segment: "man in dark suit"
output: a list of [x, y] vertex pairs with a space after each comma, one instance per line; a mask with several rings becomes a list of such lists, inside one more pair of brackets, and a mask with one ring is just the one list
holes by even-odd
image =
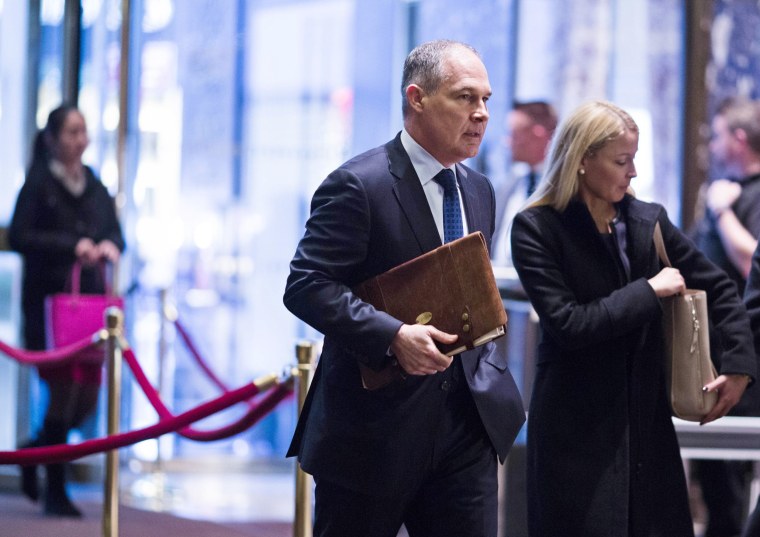
[[[482, 231], [489, 245], [494, 226], [494, 192], [489, 180], [460, 162], [477, 154], [488, 119], [487, 100], [492, 94], [486, 70], [477, 52], [463, 43], [441, 40], [418, 45], [405, 60], [402, 83], [404, 130], [390, 142], [351, 159], [329, 175], [314, 194], [306, 230], [293, 259], [283, 302], [294, 314], [325, 335], [323, 350], [288, 456], [297, 455], [302, 468], [316, 478], [315, 536], [395, 537], [403, 523], [411, 536], [495, 537], [497, 513], [497, 456], [503, 460], [525, 418], [519, 393], [508, 370], [503, 338], [450, 358], [439, 351], [435, 342], [452, 343], [457, 338], [430, 325], [407, 325], [357, 298], [350, 289], [364, 280], [440, 246], [444, 239], [444, 191], [435, 178], [446, 168], [455, 173], [464, 233]], [[407, 374], [405, 379], [375, 391], [363, 389], [358, 363], [380, 370], [394, 358]]]

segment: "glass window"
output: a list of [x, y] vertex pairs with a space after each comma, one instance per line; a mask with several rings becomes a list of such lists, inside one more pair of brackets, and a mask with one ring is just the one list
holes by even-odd
[[638, 176], [632, 185], [641, 199], [656, 200], [666, 206], [673, 221], [680, 221], [681, 155], [683, 86], [683, 9], [681, 3], [650, 0], [635, 3], [624, 0], [597, 1], [593, 0], [520, 0], [517, 58], [516, 99], [523, 100], [545, 98], [555, 103], [561, 116], [587, 100], [604, 99], [615, 102], [633, 115], [641, 131], [636, 161]]
[[25, 2], [8, 2], [0, 0], [0, 71], [2, 75], [0, 79], [0, 160], [3, 164], [0, 176], [0, 188], [5, 193], [0, 199], [0, 227], [6, 226], [10, 219], [15, 201], [15, 194], [23, 182], [25, 162], [24, 125], [24, 113], [26, 69], [26, 55], [18, 53], [26, 48], [27, 6]]
[[[207, 365], [230, 386], [238, 386], [262, 374], [281, 371], [295, 360], [295, 341], [310, 334], [282, 306], [282, 293], [296, 239], [300, 235], [310, 196], [319, 181], [348, 155], [353, 108], [351, 80], [353, 0], [293, 3], [218, 1], [210, 2], [146, 2], [140, 31], [139, 154], [134, 181], [128, 187], [128, 214], [137, 285], [130, 339], [141, 363], [157, 377], [160, 325], [158, 297], [164, 288]], [[231, 440], [205, 444], [178, 439], [166, 448], [163, 442], [161, 456], [184, 456], [195, 453], [231, 453], [247, 456], [283, 455], [294, 427], [294, 404], [288, 401], [257, 426]], [[184, 411], [218, 394], [173, 329], [165, 332], [174, 343], [162, 361], [165, 372], [162, 390], [176, 412]], [[133, 426], [144, 425], [156, 419], [142, 397], [133, 397]], [[205, 420], [199, 427], [211, 428], [233, 421], [244, 409], [234, 408]], [[146, 442], [134, 449], [138, 457], [155, 458], [156, 443]]]
[[[0, 189], [5, 193], [0, 198], [0, 341], [15, 346], [19, 346], [19, 334], [21, 271], [20, 257], [11, 252], [2, 251], [5, 242], [3, 229], [9, 222], [15, 201], [15, 194], [23, 182], [24, 172], [24, 118], [23, 113], [25, 69], [26, 54], [19, 54], [26, 46], [27, 2], [7, 2], [0, 0], [0, 90], [0, 160], [2, 167], [0, 174]], [[0, 408], [5, 409], [0, 414], [0, 450], [12, 450], [16, 447], [17, 415], [15, 411], [18, 389], [19, 367], [17, 363], [5, 356], [0, 356]]]

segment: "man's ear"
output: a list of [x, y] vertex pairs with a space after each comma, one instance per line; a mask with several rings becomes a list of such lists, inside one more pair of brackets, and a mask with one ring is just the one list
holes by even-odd
[[734, 137], [744, 145], [748, 144], [747, 143], [747, 134], [745, 130], [741, 128], [736, 128], [733, 132]]
[[535, 137], [540, 138], [547, 137], [547, 129], [542, 125], [538, 124], [534, 124], [531, 128], [532, 133]]
[[421, 111], [424, 105], [423, 103], [425, 95], [424, 91], [418, 85], [414, 84], [410, 84], [406, 89], [406, 98], [410, 108], [412, 108], [418, 111]]

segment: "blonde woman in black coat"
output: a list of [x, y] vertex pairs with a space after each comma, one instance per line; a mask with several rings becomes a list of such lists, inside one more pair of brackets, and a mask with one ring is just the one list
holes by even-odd
[[[540, 319], [541, 335], [528, 424], [528, 482], [529, 532], [532, 537], [693, 536], [685, 478], [666, 393], [660, 298], [676, 294], [688, 287], [708, 290], [710, 316], [719, 331], [724, 350], [720, 376], [705, 389], [719, 392], [719, 404], [703, 419], [704, 424], [723, 416], [738, 401], [748, 382], [756, 375], [748, 317], [734, 286], [725, 273], [709, 262], [670, 221], [662, 205], [636, 200], [629, 186], [636, 173], [634, 160], [638, 147], [638, 128], [628, 113], [609, 102], [597, 101], [580, 106], [560, 127], [554, 139], [542, 184], [512, 225], [512, 253], [520, 279]], [[661, 267], [652, 240], [655, 223], [659, 221], [673, 269]]]

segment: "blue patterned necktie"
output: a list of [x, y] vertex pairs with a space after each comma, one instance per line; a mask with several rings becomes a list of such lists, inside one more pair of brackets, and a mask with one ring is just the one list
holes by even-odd
[[463, 236], [463, 224], [458, 191], [456, 180], [454, 173], [451, 169], [445, 168], [438, 173], [433, 179], [444, 188], [443, 213], [444, 243], [450, 242]]

